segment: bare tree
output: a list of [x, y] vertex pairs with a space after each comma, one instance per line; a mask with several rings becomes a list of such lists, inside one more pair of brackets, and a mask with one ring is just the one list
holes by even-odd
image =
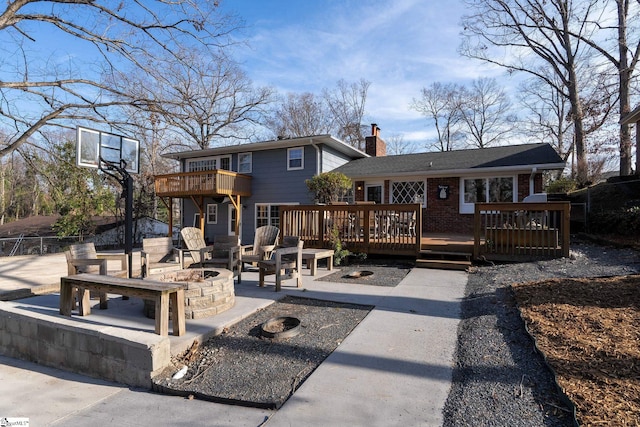
[[[590, 24], [598, 29], [591, 33], [573, 32], [572, 35], [582, 40], [602, 56], [614, 67], [617, 78], [619, 111], [620, 117], [628, 114], [631, 110], [630, 100], [632, 79], [640, 58], [640, 28], [638, 28], [637, 17], [640, 12], [640, 1], [626, 0], [614, 0], [610, 2], [602, 2], [601, 6], [600, 15], [605, 17], [614, 11], [610, 9], [612, 2], [615, 8], [616, 21], [610, 24], [596, 20]], [[621, 124], [619, 131], [620, 143], [619, 147], [620, 159], [619, 165], [620, 175], [629, 175], [632, 171], [632, 148], [630, 124]], [[636, 174], [640, 169], [640, 138], [636, 150]], [[634, 29], [629, 27], [635, 23]]]
[[405, 141], [402, 135], [398, 134], [394, 134], [385, 139], [387, 151], [387, 154], [392, 155], [398, 155], [414, 153], [416, 148], [409, 142]]
[[431, 148], [435, 148], [439, 151], [449, 151], [454, 149], [463, 138], [463, 134], [460, 127], [462, 118], [460, 106], [460, 99], [459, 94], [463, 87], [455, 84], [444, 84], [436, 82], [431, 84], [428, 88], [423, 88], [419, 99], [414, 98], [411, 104], [411, 108], [419, 112], [429, 120], [433, 121], [436, 131], [436, 140], [432, 143]]
[[459, 95], [460, 99], [459, 103], [462, 120], [467, 126], [467, 138], [472, 146], [479, 148], [485, 148], [502, 143], [512, 132], [514, 128], [515, 118], [510, 112], [511, 104], [504, 90], [498, 86], [496, 80], [492, 78], [481, 78], [473, 81], [469, 89], [463, 88]]
[[561, 83], [556, 89], [569, 99], [571, 107], [571, 118], [574, 124], [575, 146], [577, 158], [577, 180], [580, 185], [586, 185], [588, 176], [586, 143], [583, 125], [584, 114], [577, 71], [578, 64], [583, 53], [583, 45], [571, 34], [583, 34], [587, 29], [584, 24], [592, 20], [592, 6], [597, 0], [582, 1], [576, 8], [573, 0], [530, 0], [526, 2], [515, 0], [481, 0], [466, 2], [471, 13], [463, 18], [465, 39], [461, 47], [461, 54], [504, 67], [513, 72], [520, 71], [529, 73], [545, 81], [550, 85], [557, 85], [556, 81], [549, 79], [547, 73], [541, 74], [535, 61], [543, 61]]
[[[234, 61], [222, 53], [202, 52], [196, 49], [189, 49], [176, 53], [172, 56], [156, 59], [145, 67], [148, 71], [141, 81], [134, 74], [132, 79], [123, 73], [114, 83], [123, 82], [121, 91], [136, 94], [136, 98], [153, 100], [152, 110], [157, 118], [167, 123], [168, 127], [176, 131], [184, 147], [205, 149], [228, 140], [247, 139], [251, 136], [244, 133], [251, 128], [251, 124], [261, 123], [265, 105], [271, 101], [272, 93], [271, 88], [254, 88], [250, 80]], [[174, 61], [174, 57], [179, 57], [180, 61]]]
[[[136, 98], [105, 81], [104, 76], [120, 70], [144, 74], [150, 71], [144, 58], [151, 56], [171, 56], [183, 46], [196, 45], [202, 49], [215, 48], [230, 43], [229, 35], [236, 27], [233, 21], [217, 13], [217, 2], [194, 2], [190, 0], [157, 1], [144, 1], [137, 0], [109, 3], [84, 0], [52, 0], [46, 1], [17, 0], [5, 2], [0, 12], [0, 67], [3, 77], [0, 83], [0, 125], [8, 136], [0, 151], [0, 156], [6, 155], [49, 126], [74, 127], [80, 121], [107, 122], [113, 108], [124, 105], [146, 107], [150, 100]], [[39, 39], [57, 37], [80, 50], [83, 54], [64, 50], [68, 46], [61, 42], [57, 51], [47, 56], [40, 48]], [[61, 57], [69, 57], [69, 61], [60, 61]], [[180, 57], [174, 55], [174, 61], [181, 61]]]
[[289, 93], [279, 100], [269, 118], [267, 122], [267, 127], [278, 137], [300, 137], [330, 133], [333, 128], [333, 121], [329, 110], [323, 98], [319, 98], [308, 92], [300, 94]]
[[572, 123], [568, 120], [570, 108], [568, 99], [542, 80], [535, 78], [531, 78], [521, 84], [519, 93], [520, 103], [524, 108], [527, 116], [521, 122], [521, 134], [535, 142], [545, 142], [552, 145], [564, 161], [568, 160], [573, 148], [573, 142]]
[[366, 99], [370, 82], [360, 78], [359, 82], [347, 83], [343, 78], [337, 82], [336, 88], [331, 90], [327, 89], [323, 89], [323, 95], [331, 112], [334, 121], [338, 129], [338, 137], [342, 139], [349, 144], [359, 149], [364, 150], [365, 137], [363, 131], [364, 128], [362, 123], [365, 112]]

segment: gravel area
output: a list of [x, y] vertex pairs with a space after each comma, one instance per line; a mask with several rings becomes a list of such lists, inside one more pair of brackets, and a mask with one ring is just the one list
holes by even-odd
[[620, 249], [581, 242], [572, 242], [570, 258], [538, 262], [501, 265], [473, 268], [470, 272], [458, 330], [458, 345], [456, 353], [452, 388], [444, 410], [445, 426], [574, 426], [573, 416], [563, 396], [557, 390], [553, 376], [542, 357], [534, 348], [532, 340], [526, 332], [509, 286], [516, 283], [566, 277], [602, 277], [640, 273], [640, 253], [629, 249]]
[[[174, 366], [154, 379], [154, 389], [161, 392], [220, 402], [272, 409], [280, 407], [319, 365], [369, 313], [371, 306], [349, 304], [287, 296], [231, 327], [221, 335], [210, 339], [193, 352], [174, 360]], [[262, 333], [262, 324], [277, 317], [292, 317], [300, 320], [299, 333], [291, 337], [279, 339], [265, 338]], [[178, 380], [172, 377], [183, 366], [187, 366], [186, 374]], [[269, 330], [275, 334], [279, 330]]]
[[[382, 286], [395, 287], [410, 271], [416, 265], [405, 258], [387, 258], [373, 257], [359, 262], [335, 267], [341, 270], [315, 280], [324, 281], [359, 284], [363, 285]], [[366, 272], [362, 275], [357, 273]], [[368, 272], [373, 274], [366, 274]]]

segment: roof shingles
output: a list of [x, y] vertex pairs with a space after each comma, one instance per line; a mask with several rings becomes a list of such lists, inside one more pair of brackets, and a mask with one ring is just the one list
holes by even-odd
[[365, 158], [354, 160], [335, 170], [351, 177], [388, 176], [396, 174], [444, 174], [448, 172], [489, 168], [508, 168], [519, 169], [541, 165], [553, 165], [557, 168], [563, 167], [564, 163], [554, 149], [548, 144], [525, 144], [479, 149], [473, 149], [439, 152], [434, 152]]

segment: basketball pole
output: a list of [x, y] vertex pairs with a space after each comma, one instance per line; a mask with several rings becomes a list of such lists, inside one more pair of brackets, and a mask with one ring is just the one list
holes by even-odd
[[[126, 161], [121, 159], [119, 165], [115, 163], [100, 158], [100, 164], [105, 164], [107, 169], [99, 168], [104, 172], [119, 182], [123, 190], [123, 195], [125, 198], [125, 237], [125, 253], [128, 259], [128, 277], [132, 278], [132, 263], [133, 241], [133, 180], [126, 168]], [[109, 171], [118, 171], [119, 176]]]

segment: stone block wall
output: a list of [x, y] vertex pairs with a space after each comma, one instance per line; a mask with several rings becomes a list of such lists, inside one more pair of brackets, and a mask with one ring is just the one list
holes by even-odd
[[15, 303], [3, 302], [0, 311], [0, 355], [34, 362], [43, 365], [136, 387], [151, 388], [151, 378], [169, 365], [171, 356], [169, 338], [138, 331], [130, 331], [116, 328], [87, 324], [80, 325], [70, 319], [57, 318], [54, 324], [51, 320], [51, 316], [21, 309]]

